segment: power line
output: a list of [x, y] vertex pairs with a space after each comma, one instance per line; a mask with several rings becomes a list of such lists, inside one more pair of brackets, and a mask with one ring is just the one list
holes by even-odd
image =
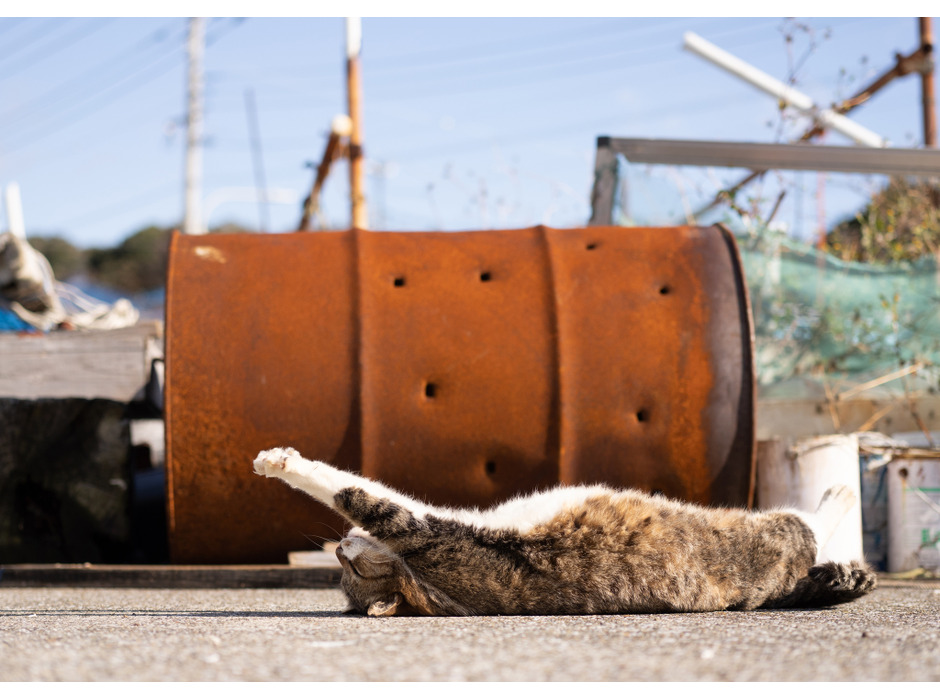
[[[144, 67], [122, 78], [73, 106], [81, 106], [99, 97], [106, 96], [110, 98], [92, 105], [90, 109], [76, 116], [69, 116], [66, 111], [59, 111], [53, 115], [53, 120], [65, 116], [67, 117], [64, 122], [56, 126], [34, 129], [25, 133], [25, 137], [34, 136], [31, 140], [18, 135], [16, 144], [6, 149], [6, 153], [15, 153], [75, 124], [144, 86], [176, 67], [181, 56], [181, 47], [175, 47], [173, 53], [162, 56]], [[207, 46], [239, 26], [241, 21], [224, 27], [205, 40]], [[128, 90], [121, 92], [127, 82], [136, 78], [135, 84]], [[168, 59], [174, 59], [170, 65], [161, 65]], [[148, 67], [156, 70], [147, 71]]]
[[30, 32], [28, 28], [26, 33], [20, 35], [20, 41], [15, 40], [6, 44], [5, 49], [5, 59], [34, 43], [40, 39], [47, 33], [47, 27], [50, 25], [54, 27], [60, 26], [66, 21], [62, 19], [54, 19], [40, 22], [31, 25], [30, 29], [36, 30]]
[[[80, 30], [54, 40], [51, 47], [46, 45], [38, 47], [36, 51], [23, 57], [4, 69], [4, 74], [0, 80], [7, 80], [24, 67], [32, 67], [54, 55], [60, 51], [85, 38], [112, 22], [113, 18], [104, 18], [88, 30], [83, 22], [77, 27]], [[0, 62], [9, 58], [9, 55], [4, 58]]]
[[[685, 110], [694, 109], [699, 105], [713, 105], [723, 107], [750, 100], [745, 95], [733, 98], [723, 98], [719, 101], [711, 98], [692, 104], [686, 101], [673, 103], [668, 105], [657, 105], [655, 109], [639, 111], [620, 110], [612, 114], [595, 116], [589, 119], [575, 121], [538, 130], [528, 129], [521, 131], [497, 134], [489, 137], [472, 138], [453, 144], [430, 146], [424, 149], [409, 149], [398, 154], [383, 154], [384, 159], [402, 163], [424, 160], [437, 157], [445, 158], [457, 153], [478, 150], [483, 146], [493, 144], [499, 141], [510, 141], [514, 144], [529, 142], [560, 134], [567, 133], [577, 129], [590, 127], [608, 121], [627, 118], [634, 120], [639, 118], [648, 119], [663, 115], [673, 114], [681, 109]], [[587, 145], [593, 145], [592, 140]], [[705, 110], [695, 109], [700, 112]]]
[[[407, 87], [449, 87], [457, 79], [485, 82], [484, 89], [511, 87], [530, 84], [532, 79], [523, 75], [521, 79], [494, 85], [493, 79], [507, 75], [545, 72], [545, 75], [535, 80], [554, 80], [560, 78], [585, 77], [587, 69], [590, 76], [603, 72], [646, 68], [656, 65], [662, 65], [664, 61], [643, 61], [625, 65], [617, 61], [634, 55], [648, 55], [652, 52], [668, 50], [673, 58], [678, 59], [678, 38], [653, 45], [634, 46], [601, 54], [582, 55], [573, 57], [567, 56], [550, 62], [528, 63], [504, 63], [488, 71], [474, 70], [457, 76], [453, 71], [421, 78], [409, 77]], [[395, 99], [412, 98], [415, 92], [395, 90]], [[378, 99], [389, 94], [378, 88], [369, 91]], [[573, 72], [559, 73], [558, 69], [581, 65]], [[744, 29], [736, 29], [721, 34], [741, 33]], [[599, 69], [590, 69], [595, 62], [601, 64]], [[440, 94], [440, 90], [434, 89], [434, 95]], [[453, 95], [453, 91], [447, 89], [446, 94]], [[373, 71], [366, 76], [371, 79]], [[747, 31], [753, 31], [754, 27], [749, 27]]]
[[[461, 64], [488, 62], [500, 62], [510, 58], [530, 54], [555, 53], [561, 50], [588, 45], [595, 46], [601, 41], [613, 39], [619, 41], [643, 35], [662, 32], [680, 24], [685, 27], [690, 26], [687, 21], [673, 19], [650, 26], [625, 25], [621, 22], [613, 29], [609, 20], [581, 29], [578, 34], [591, 34], [583, 40], [571, 40], [573, 33], [568, 29], [550, 33], [545, 38], [558, 36], [569, 41], [546, 43], [535, 46], [521, 46], [518, 39], [484, 42], [459, 48], [451, 47], [412, 52], [397, 56], [382, 56], [379, 65], [372, 69], [373, 73], [396, 71], [409, 65], [418, 68], [438, 69]], [[461, 50], [473, 52], [468, 56], [454, 57], [454, 53]], [[495, 52], [488, 49], [504, 47], [509, 40], [512, 44], [510, 48]], [[404, 57], [414, 59], [401, 65], [394, 59]], [[691, 26], [697, 26], [710, 20], [694, 22]], [[433, 60], [436, 56], [441, 56], [441, 60]]]
[[[178, 51], [178, 43], [185, 34], [179, 22], [175, 21], [153, 32], [127, 49], [97, 64], [77, 76], [67, 79], [50, 90], [22, 105], [6, 112], [1, 117], [6, 118], [8, 115], [22, 113], [21, 121], [31, 121], [34, 117], [34, 112], [46, 112], [55, 111], [56, 102], [70, 102], [72, 94], [81, 94], [87, 92], [86, 79], [91, 78], [93, 82], [103, 74], [107, 75], [110, 68], [125, 69], [128, 64], [127, 59], [143, 51], [161, 44], [171, 37], [170, 32], [174, 27], [178, 30], [172, 38], [176, 39], [172, 48]], [[12, 125], [16, 124], [18, 120], [13, 118]], [[11, 124], [6, 124], [7, 129]]]

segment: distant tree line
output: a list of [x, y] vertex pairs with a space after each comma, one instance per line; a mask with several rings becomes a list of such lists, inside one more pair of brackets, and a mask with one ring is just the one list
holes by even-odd
[[[81, 249], [60, 236], [30, 235], [28, 239], [31, 245], [48, 259], [58, 280], [65, 281], [74, 278], [84, 278], [100, 286], [131, 294], [162, 288], [166, 281], [169, 239], [174, 227], [148, 226], [130, 235], [115, 247]], [[220, 232], [243, 231], [247, 230], [235, 224], [226, 224], [215, 230]]]
[[[913, 260], [928, 254], [940, 255], [940, 185], [935, 181], [894, 178], [855, 216], [837, 225], [826, 236], [826, 250], [846, 261], [887, 263]], [[48, 258], [58, 280], [64, 281], [77, 277], [84, 277], [101, 286], [130, 294], [158, 289], [165, 285], [169, 242], [172, 227], [149, 226], [132, 234], [115, 247], [80, 249], [60, 236], [30, 235], [29, 242]], [[227, 223], [217, 228], [214, 232], [232, 232], [249, 230], [235, 223]]]

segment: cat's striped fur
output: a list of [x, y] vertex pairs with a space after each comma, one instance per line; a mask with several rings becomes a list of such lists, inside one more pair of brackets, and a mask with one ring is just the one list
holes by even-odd
[[353, 610], [372, 615], [412, 614], [437, 615], [578, 614], [677, 612], [754, 609], [760, 607], [815, 607], [847, 602], [873, 589], [875, 577], [863, 563], [816, 563], [817, 554], [855, 498], [845, 486], [829, 489], [816, 513], [704, 508], [630, 490], [620, 491], [601, 486], [562, 487], [510, 501], [487, 511], [436, 508], [404, 496], [381, 484], [319, 462], [307, 461], [291, 448], [278, 448], [260, 453], [254, 464], [256, 473], [279, 478], [328, 505], [355, 525], [336, 551], [344, 570], [342, 584]]

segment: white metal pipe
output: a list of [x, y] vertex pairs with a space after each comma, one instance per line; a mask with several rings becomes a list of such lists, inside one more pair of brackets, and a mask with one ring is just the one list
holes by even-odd
[[347, 58], [351, 60], [356, 58], [360, 55], [362, 38], [361, 18], [357, 17], [348, 17], [346, 20], [346, 40]]
[[812, 99], [791, 86], [787, 85], [718, 47], [692, 32], [685, 32], [684, 37], [683, 48], [687, 49], [786, 104], [792, 106], [799, 111], [812, 116], [825, 126], [841, 133], [860, 145], [872, 147], [885, 147], [889, 142], [883, 137], [840, 114], [830, 109], [821, 109], [813, 103]]
[[24, 221], [20, 189], [16, 182], [10, 182], [5, 189], [5, 200], [7, 216], [7, 223], [9, 231], [19, 238], [24, 239], [26, 238]]

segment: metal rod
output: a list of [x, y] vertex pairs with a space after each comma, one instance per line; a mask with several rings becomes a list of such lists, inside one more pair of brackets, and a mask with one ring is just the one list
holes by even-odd
[[612, 224], [612, 213], [617, 175], [617, 154], [611, 147], [611, 138], [604, 136], [597, 138], [597, 146], [594, 173], [594, 183], [591, 197], [592, 207], [592, 214], [589, 224], [595, 226]]
[[21, 239], [26, 239], [24, 219], [19, 185], [15, 182], [10, 182], [5, 189], [5, 195], [7, 226], [8, 230], [15, 236]]
[[348, 135], [350, 127], [348, 118], [338, 117], [334, 119], [333, 126], [326, 145], [323, 156], [317, 167], [316, 176], [309, 196], [305, 199], [302, 217], [298, 227], [298, 231], [309, 230], [313, 216], [319, 209], [319, 195], [333, 162], [340, 156], [340, 142], [343, 135]]
[[772, 169], [884, 174], [888, 175], [929, 177], [940, 176], [940, 152], [933, 150], [892, 148], [878, 149], [854, 146], [826, 146], [810, 144], [778, 144], [681, 140], [609, 138], [608, 144], [612, 151], [623, 155], [631, 162], [662, 164]]
[[802, 112], [811, 116], [820, 123], [850, 138], [860, 145], [872, 147], [883, 147], [887, 145], [886, 139], [831, 109], [821, 109], [813, 103], [811, 98], [754, 67], [691, 32], [684, 34], [684, 47], [770, 95]]
[[[924, 46], [907, 56], [898, 55], [894, 66], [849, 98], [834, 106], [833, 110], [841, 114], [845, 114], [864, 103], [878, 91], [895, 79], [918, 69], [921, 62], [925, 61]], [[719, 204], [756, 178], [764, 174], [767, 170], [756, 170], [732, 186], [722, 191], [710, 202], [695, 212], [695, 216], [699, 217]], [[803, 133], [797, 141], [798, 143], [808, 141], [824, 133], [825, 129], [818, 124], [814, 124]], [[930, 84], [931, 90], [933, 86], [932, 79]], [[934, 136], [936, 131], [934, 127]]]

